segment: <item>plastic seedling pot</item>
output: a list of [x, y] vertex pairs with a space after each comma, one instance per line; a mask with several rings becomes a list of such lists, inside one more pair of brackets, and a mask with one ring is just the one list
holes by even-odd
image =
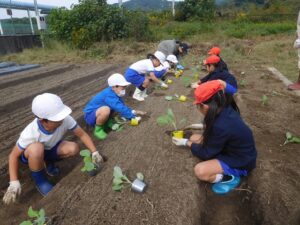
[[144, 192], [146, 188], [146, 184], [142, 181], [137, 178], [137, 179], [134, 180], [131, 187], [131, 190], [138, 193], [142, 193]]
[[138, 121], [137, 119], [133, 118], [132, 120], [131, 118], [130, 125], [135, 126], [137, 126], [139, 122]]
[[184, 102], [187, 100], [187, 97], [183, 95], [182, 94], [179, 98], [179, 101]]
[[95, 163], [94, 164], [95, 168], [93, 170], [89, 171], [88, 172], [89, 175], [91, 176], [95, 176], [96, 175], [101, 171], [102, 167], [99, 165]]
[[172, 84], [174, 82], [172, 80], [168, 79], [167, 82], [167, 84]]
[[184, 136], [184, 131], [180, 130], [178, 131], [173, 131], [172, 134], [173, 137], [182, 139]]

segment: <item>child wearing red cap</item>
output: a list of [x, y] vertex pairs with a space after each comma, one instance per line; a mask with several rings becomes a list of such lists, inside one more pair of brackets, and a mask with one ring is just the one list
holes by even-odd
[[215, 55], [211, 55], [204, 60], [204, 65], [206, 66], [206, 70], [210, 73], [209, 74], [201, 79], [199, 80], [201, 81], [192, 84], [191, 86], [192, 88], [196, 88], [200, 85], [199, 84], [212, 80], [215, 80], [220, 79], [233, 86], [236, 88], [237, 88], [237, 82], [234, 76], [227, 71], [229, 70], [224, 70], [220, 69], [219, 62], [220, 64], [220, 57], [219, 57]]
[[218, 47], [213, 47], [208, 51], [208, 55], [215, 55], [219, 57], [220, 58], [219, 67], [223, 70], [227, 70], [228, 72], [228, 68], [227, 65], [223, 60], [220, 55], [221, 51], [222, 50]]
[[188, 146], [194, 155], [204, 160], [196, 165], [194, 169], [196, 175], [200, 180], [209, 182], [214, 184], [212, 188], [215, 193], [222, 194], [227, 193], [238, 185], [240, 181], [240, 176], [247, 176], [250, 171], [255, 168], [257, 153], [252, 132], [242, 119], [237, 111], [230, 106], [226, 105], [226, 98], [224, 92], [224, 86], [218, 81], [209, 81], [200, 85], [195, 91], [195, 104], [197, 108], [204, 116], [204, 131], [202, 135], [192, 135], [190, 139], [179, 139], [173, 137], [172, 142], [178, 146]]

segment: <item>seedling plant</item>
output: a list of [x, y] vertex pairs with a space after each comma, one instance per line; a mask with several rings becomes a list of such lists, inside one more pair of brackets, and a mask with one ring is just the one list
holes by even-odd
[[96, 165], [92, 162], [92, 158], [91, 153], [89, 150], [85, 149], [80, 151], [80, 155], [83, 157], [84, 167], [82, 168], [81, 169], [82, 172], [89, 172], [96, 169], [95, 166]]
[[33, 210], [31, 206], [30, 206], [28, 210], [28, 217], [31, 219], [22, 222], [20, 225], [45, 225], [46, 221], [45, 213], [44, 209], [41, 209], [38, 211]]
[[[178, 130], [177, 126], [176, 122], [177, 124], [176, 118], [172, 110], [173, 109], [168, 108], [167, 110], [167, 114], [160, 116], [157, 118], [157, 123], [160, 125], [172, 125], [174, 128], [176, 132]], [[186, 120], [184, 117], [178, 124], [184, 123]]]
[[261, 99], [261, 102], [262, 106], [266, 106], [268, 103], [269, 97], [268, 99], [267, 95], [263, 95]]
[[286, 139], [283, 145], [285, 145], [289, 143], [300, 143], [300, 137], [298, 137], [289, 132], [287, 132], [286, 135]]
[[[132, 185], [132, 183], [128, 178], [127, 176], [123, 174], [122, 170], [119, 166], [115, 166], [114, 168], [113, 175], [113, 182], [112, 189], [115, 191], [121, 191], [127, 185]], [[143, 181], [144, 179], [144, 175], [140, 172], [136, 174], [136, 176], [139, 180]]]

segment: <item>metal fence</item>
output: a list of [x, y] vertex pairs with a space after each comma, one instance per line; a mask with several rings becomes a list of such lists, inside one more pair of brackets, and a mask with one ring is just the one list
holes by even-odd
[[[28, 34], [32, 34], [31, 26], [30, 25], [29, 21], [26, 23], [14, 22], [10, 20], [2, 20], [1, 22], [3, 33], [3, 35], [15, 35]], [[33, 25], [34, 33], [37, 33], [38, 29], [37, 25], [35, 21], [33, 21]]]

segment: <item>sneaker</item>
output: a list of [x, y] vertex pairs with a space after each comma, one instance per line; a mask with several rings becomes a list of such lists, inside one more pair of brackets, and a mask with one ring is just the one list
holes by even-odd
[[104, 126], [100, 126], [96, 125], [94, 131], [94, 133], [95, 137], [96, 137], [101, 140], [104, 140], [107, 136], [107, 134], [104, 129]]
[[224, 179], [220, 182], [216, 183], [212, 185], [212, 191], [217, 194], [222, 195], [224, 195], [228, 193], [238, 186], [240, 183], [240, 177], [236, 176], [230, 175], [231, 178], [224, 180]]
[[147, 92], [146, 88], [145, 90], [141, 92], [141, 96], [144, 98], [148, 97], [148, 96], [146, 92]]
[[60, 169], [56, 166], [55, 165], [53, 162], [47, 162], [46, 165], [46, 172], [48, 175], [53, 177], [54, 176], [58, 176], [60, 173]]
[[136, 88], [134, 93], [132, 97], [137, 100], [140, 101], [144, 101], [145, 100], [143, 96], [142, 95], [142, 91], [140, 89]]

